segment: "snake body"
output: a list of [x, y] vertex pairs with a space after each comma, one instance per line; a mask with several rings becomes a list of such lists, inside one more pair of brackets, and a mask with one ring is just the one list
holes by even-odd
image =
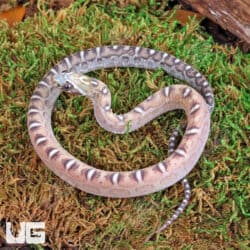
[[[210, 85], [204, 76], [192, 67], [179, 59], [167, 53], [151, 49], [134, 46], [113, 45], [109, 46], [99, 47], [78, 52], [63, 59], [48, 72], [38, 84], [31, 98], [28, 113], [28, 129], [31, 141], [37, 153], [46, 165], [58, 176], [73, 186], [84, 191], [97, 195], [109, 197], [128, 197], [141, 196], [161, 190], [172, 185], [186, 176], [196, 164], [205, 146], [210, 131], [210, 115], [214, 106], [214, 98]], [[55, 138], [51, 125], [51, 116], [53, 108], [58, 97], [63, 90], [84, 95], [90, 98], [93, 102], [95, 116], [99, 124], [105, 129], [114, 133], [125, 133], [127, 129], [131, 132], [139, 128], [156, 117], [170, 110], [183, 109], [187, 116], [187, 127], [180, 143], [166, 159], [151, 166], [138, 170], [122, 172], [104, 171], [93, 167], [77, 159], [64, 149]], [[83, 74], [99, 69], [111, 67], [134, 67], [148, 69], [154, 69], [161, 68], [172, 76], [187, 82], [191, 86], [179, 84], [164, 88], [155, 93], [126, 114], [113, 114], [111, 107], [111, 95], [109, 89], [103, 82], [89, 77]]]

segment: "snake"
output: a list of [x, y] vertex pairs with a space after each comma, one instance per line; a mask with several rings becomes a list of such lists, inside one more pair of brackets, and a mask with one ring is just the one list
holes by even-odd
[[[212, 89], [207, 79], [195, 68], [169, 53], [139, 46], [121, 45], [108, 45], [79, 51], [64, 58], [48, 71], [36, 87], [30, 99], [30, 103], [28, 108], [27, 123], [30, 139], [34, 149], [46, 166], [62, 179], [74, 187], [88, 193], [100, 196], [116, 198], [124, 198], [142, 196], [156, 192], [171, 186], [181, 180], [184, 186], [185, 196], [182, 202], [173, 215], [159, 230], [164, 229], [173, 222], [184, 209], [190, 197], [190, 187], [186, 177], [198, 161], [203, 151], [210, 132], [210, 119], [214, 106], [214, 97]], [[117, 172], [98, 169], [76, 158], [63, 148], [54, 135], [51, 120], [52, 113], [57, 99], [62, 92], [67, 92], [81, 95], [90, 98], [93, 104], [95, 118], [101, 127], [110, 132], [118, 134], [135, 131], [162, 114], [170, 111], [180, 109], [184, 110], [187, 118], [186, 128], [180, 141], [177, 146], [178, 131], [174, 132], [170, 139], [168, 158], [141, 169]], [[111, 93], [107, 85], [100, 80], [86, 75], [90, 72], [100, 69], [126, 67], [139, 68], [147, 70], [155, 70], [160, 68], [168, 74], [184, 82], [164, 87], [151, 95], [127, 113], [123, 114], [115, 114], [112, 110]]]

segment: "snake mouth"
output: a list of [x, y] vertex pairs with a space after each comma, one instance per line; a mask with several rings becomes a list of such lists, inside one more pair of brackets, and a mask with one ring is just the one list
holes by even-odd
[[61, 89], [63, 93], [69, 94], [71, 96], [75, 96], [73, 97], [78, 96], [81, 94], [79, 92], [75, 91], [64, 91], [63, 88], [59, 88]]

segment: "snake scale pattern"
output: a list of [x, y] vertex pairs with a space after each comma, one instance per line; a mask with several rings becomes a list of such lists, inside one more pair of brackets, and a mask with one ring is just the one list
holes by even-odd
[[[185, 207], [190, 196], [190, 189], [187, 180], [183, 179], [194, 167], [203, 151], [209, 134], [210, 126], [210, 116], [214, 107], [214, 96], [210, 85], [204, 76], [190, 65], [167, 53], [151, 49], [135, 46], [111, 45], [81, 51], [64, 58], [48, 72], [38, 84], [32, 95], [28, 111], [28, 129], [31, 141], [37, 153], [45, 164], [58, 176], [73, 186], [86, 192], [107, 197], [131, 197], [140, 196], [159, 191], [172, 185], [182, 179], [185, 191], [185, 197], [179, 209], [172, 218], [173, 221]], [[51, 116], [56, 100], [62, 91], [81, 94], [90, 98], [93, 103], [95, 116], [99, 124], [105, 129], [114, 133], [124, 134], [129, 128], [129, 132], [136, 130], [158, 116], [170, 110], [183, 109], [187, 117], [187, 126], [179, 145], [176, 144], [177, 131], [170, 137], [169, 156], [164, 160], [153, 165], [139, 170], [120, 172], [104, 171], [93, 167], [77, 159], [64, 149], [55, 138], [51, 125]], [[169, 74], [187, 83], [188, 85], [179, 84], [163, 88], [153, 94], [126, 114], [113, 114], [111, 107], [111, 94], [107, 86], [99, 80], [89, 77], [86, 73], [99, 69], [113, 67], [134, 67], [152, 70], [161, 68]], [[172, 223], [168, 220], [167, 224]]]

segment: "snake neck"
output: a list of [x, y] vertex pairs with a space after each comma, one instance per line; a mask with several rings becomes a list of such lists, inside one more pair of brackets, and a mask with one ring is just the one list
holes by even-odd
[[113, 133], [117, 133], [122, 134], [126, 132], [125, 123], [125, 119], [121, 116], [117, 115], [112, 111], [111, 106], [111, 94], [106, 84], [100, 81], [95, 81], [95, 87], [94, 94], [89, 98], [93, 101], [94, 111], [95, 117], [99, 125], [106, 130], [111, 132]]
[[127, 132], [131, 132], [142, 126], [144, 124], [148, 122], [147, 117], [141, 116], [139, 120], [138, 117], [134, 117], [133, 110], [125, 114], [117, 114], [112, 111], [111, 104], [111, 94], [106, 84], [98, 80], [95, 80], [95, 90], [92, 90], [94, 94], [90, 97], [93, 103], [95, 117], [99, 125], [104, 129], [110, 132], [117, 134], [123, 134]]
[[179, 109], [184, 109], [187, 115], [191, 113], [201, 108], [200, 107], [193, 98], [187, 98], [187, 95], [191, 93], [191, 89], [186, 88], [186, 86], [182, 85], [176, 86], [166, 87], [158, 91], [141, 103], [137, 105], [134, 109], [124, 114], [117, 114], [112, 111], [111, 106], [111, 95], [109, 90], [105, 84], [100, 82], [97, 87], [98, 87], [98, 92], [91, 98], [93, 102], [94, 107], [94, 111], [95, 117], [100, 126], [106, 130], [118, 134], [123, 134], [127, 132], [131, 132], [136, 130], [155, 118], [156, 117], [168, 111]]

